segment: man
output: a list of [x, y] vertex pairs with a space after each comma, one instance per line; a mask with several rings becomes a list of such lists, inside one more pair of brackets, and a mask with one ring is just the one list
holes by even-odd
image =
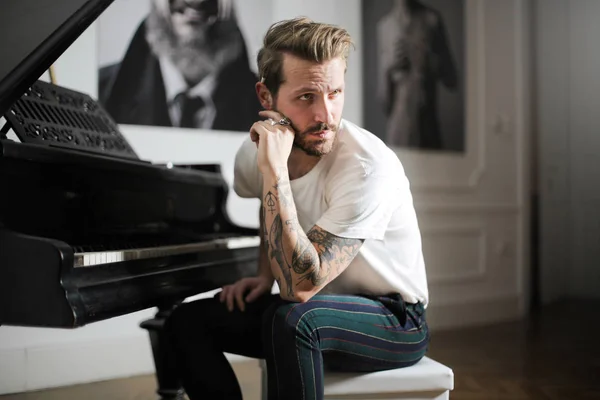
[[386, 143], [392, 146], [413, 147], [425, 149], [442, 149], [444, 145], [438, 119], [437, 94], [437, 86], [439, 81], [449, 89], [456, 89], [458, 84], [456, 67], [450, 49], [441, 15], [418, 0], [395, 0], [392, 10], [378, 24], [379, 63], [378, 84], [378, 96], [388, 118], [387, 122]]
[[[263, 119], [252, 126], [249, 139], [239, 149], [235, 162], [234, 190], [242, 197], [259, 197], [263, 201], [260, 209], [261, 245], [257, 277], [243, 279], [224, 288], [215, 298], [186, 303], [175, 310], [166, 323], [166, 332], [173, 346], [184, 387], [191, 399], [242, 399], [239, 386], [223, 352], [267, 359], [269, 399], [323, 399], [323, 369], [354, 371], [375, 371], [412, 365], [422, 358], [427, 349], [429, 337], [424, 311], [428, 302], [428, 292], [419, 229], [406, 176], [396, 155], [378, 138], [341, 117], [344, 104], [346, 60], [352, 43], [349, 34], [342, 28], [299, 18], [275, 23], [267, 32], [257, 60], [261, 79], [255, 87], [264, 111], [259, 113]], [[281, 294], [270, 294], [275, 280]]]
[[166, 126], [237, 131], [247, 131], [254, 121], [260, 107], [255, 95], [254, 88], [257, 78], [249, 68], [245, 44], [235, 18], [232, 0], [152, 0], [150, 13], [137, 30], [121, 63], [102, 68], [100, 72], [99, 85], [100, 102], [118, 123]]

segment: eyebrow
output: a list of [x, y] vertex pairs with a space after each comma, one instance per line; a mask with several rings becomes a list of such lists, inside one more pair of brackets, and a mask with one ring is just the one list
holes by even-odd
[[[319, 92], [319, 91], [316, 87], [312, 86], [305, 86], [298, 89], [292, 91], [293, 94], [297, 94], [309, 92]], [[334, 87], [329, 91], [333, 91], [344, 87], [344, 85], [343, 84], [336, 87]]]
[[315, 92], [319, 90], [315, 87], [308, 86], [304, 86], [302, 87], [297, 89], [293, 91], [294, 94], [298, 94], [308, 92]]

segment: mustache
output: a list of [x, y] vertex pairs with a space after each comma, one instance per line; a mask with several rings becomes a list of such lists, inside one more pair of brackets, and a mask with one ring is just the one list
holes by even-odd
[[328, 130], [335, 131], [336, 127], [326, 123], [321, 123], [307, 129], [300, 134], [306, 134], [315, 133]]

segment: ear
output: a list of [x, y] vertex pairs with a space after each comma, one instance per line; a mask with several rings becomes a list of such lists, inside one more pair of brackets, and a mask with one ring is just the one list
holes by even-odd
[[257, 82], [255, 87], [258, 98], [261, 105], [264, 109], [269, 110], [273, 109], [274, 105], [273, 102], [273, 98], [270, 92], [267, 88], [263, 82]]

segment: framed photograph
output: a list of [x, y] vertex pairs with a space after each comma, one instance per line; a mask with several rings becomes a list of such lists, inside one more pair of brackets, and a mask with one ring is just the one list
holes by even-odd
[[364, 58], [364, 116], [365, 128], [381, 137], [390, 147], [440, 152], [464, 153], [466, 145], [466, 103], [465, 95], [466, 43], [466, 19], [465, 0], [362, 0]]
[[[101, 104], [119, 124], [193, 128], [198, 132], [202, 130], [221, 130], [247, 133], [261, 107], [255, 93], [256, 67], [257, 38], [261, 38], [272, 16], [256, 7], [256, 1], [212, 0], [199, 1], [177, 0], [116, 0], [99, 19], [98, 40], [98, 97]], [[270, 0], [260, 2], [265, 6]]]

